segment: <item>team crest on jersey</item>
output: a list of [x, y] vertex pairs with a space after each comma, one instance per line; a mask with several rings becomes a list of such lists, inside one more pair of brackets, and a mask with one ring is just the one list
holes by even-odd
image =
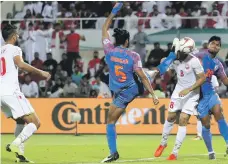
[[189, 64], [185, 64], [185, 68], [188, 70], [190, 68]]

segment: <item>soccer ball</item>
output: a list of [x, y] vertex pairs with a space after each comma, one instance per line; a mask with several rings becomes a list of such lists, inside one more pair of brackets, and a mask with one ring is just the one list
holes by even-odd
[[180, 52], [189, 53], [193, 52], [195, 48], [195, 44], [194, 40], [188, 37], [185, 37], [181, 39], [179, 43], [180, 43], [180, 50], [179, 48]]

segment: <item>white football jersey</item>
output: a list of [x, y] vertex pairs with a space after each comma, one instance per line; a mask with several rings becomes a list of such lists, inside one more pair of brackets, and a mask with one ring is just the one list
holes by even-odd
[[21, 48], [18, 47], [10, 44], [6, 44], [1, 47], [0, 64], [1, 81], [0, 86], [0, 94], [1, 96], [6, 95], [14, 95], [12, 94], [20, 90], [18, 78], [18, 68], [15, 64], [14, 61], [14, 57], [20, 55], [18, 56], [22, 56], [22, 52]]
[[[180, 91], [189, 88], [193, 85], [194, 85], [197, 79], [196, 74], [204, 73], [204, 70], [198, 58], [195, 57], [191, 55], [187, 55], [189, 56], [182, 62], [178, 61], [174, 61], [169, 68], [170, 69], [175, 70], [175, 71], [177, 75], [177, 83], [175, 88], [171, 97], [174, 98], [180, 98], [179, 95]], [[199, 89], [196, 90], [191, 92], [198, 94], [199, 94]]]

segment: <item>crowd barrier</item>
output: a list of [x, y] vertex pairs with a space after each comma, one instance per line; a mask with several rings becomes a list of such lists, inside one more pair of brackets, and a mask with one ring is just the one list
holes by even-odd
[[[76, 129], [76, 124], [70, 121], [70, 112], [79, 112], [82, 116], [81, 120], [77, 125], [78, 133], [85, 134], [105, 134], [106, 130], [106, 126], [108, 110], [112, 99], [70, 99], [66, 98], [48, 99], [42, 99], [29, 99], [36, 112], [39, 117], [41, 122], [41, 126], [37, 133], [48, 134], [74, 134]], [[117, 123], [117, 130], [118, 134], [161, 134], [162, 132], [163, 125], [167, 117], [169, 101], [169, 99], [161, 99], [159, 105], [153, 105], [152, 99], [136, 99], [127, 107], [126, 111], [122, 116]], [[11, 119], [7, 119], [2, 112], [1, 117], [1, 133], [13, 133], [15, 128], [15, 123]], [[196, 134], [196, 117], [192, 116], [188, 125], [187, 132], [189, 134]], [[228, 119], [228, 99], [222, 99], [222, 103], [224, 108], [224, 114]], [[219, 134], [216, 122], [212, 118], [212, 123], [211, 130], [213, 134]], [[174, 135], [177, 131], [177, 124], [172, 132]]]

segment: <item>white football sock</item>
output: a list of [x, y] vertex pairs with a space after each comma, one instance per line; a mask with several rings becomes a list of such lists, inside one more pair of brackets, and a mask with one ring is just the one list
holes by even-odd
[[202, 136], [202, 125], [201, 121], [197, 120], [197, 136], [203, 137]]
[[24, 127], [22, 131], [18, 136], [12, 143], [13, 144], [17, 146], [21, 145], [20, 144], [25, 142], [30, 136], [31, 138], [31, 136], [37, 129], [36, 125], [34, 123], [30, 123], [28, 124]]
[[167, 145], [168, 137], [170, 133], [173, 128], [174, 122], [168, 122], [166, 119], [164, 126], [163, 125], [163, 130], [161, 144], [163, 146]]
[[22, 131], [24, 127], [24, 124], [16, 124], [15, 132], [14, 133], [15, 137], [17, 137]]
[[173, 151], [173, 155], [174, 153], [177, 157], [177, 155], [182, 144], [186, 136], [186, 130], [187, 132], [186, 127], [187, 126], [178, 126], [178, 133], [177, 133], [175, 145]]
[[[24, 124], [16, 124], [15, 132], [14, 133], [15, 137], [17, 137], [22, 131], [24, 127]], [[24, 143], [21, 143], [19, 146], [20, 151], [23, 155], [24, 153]]]

